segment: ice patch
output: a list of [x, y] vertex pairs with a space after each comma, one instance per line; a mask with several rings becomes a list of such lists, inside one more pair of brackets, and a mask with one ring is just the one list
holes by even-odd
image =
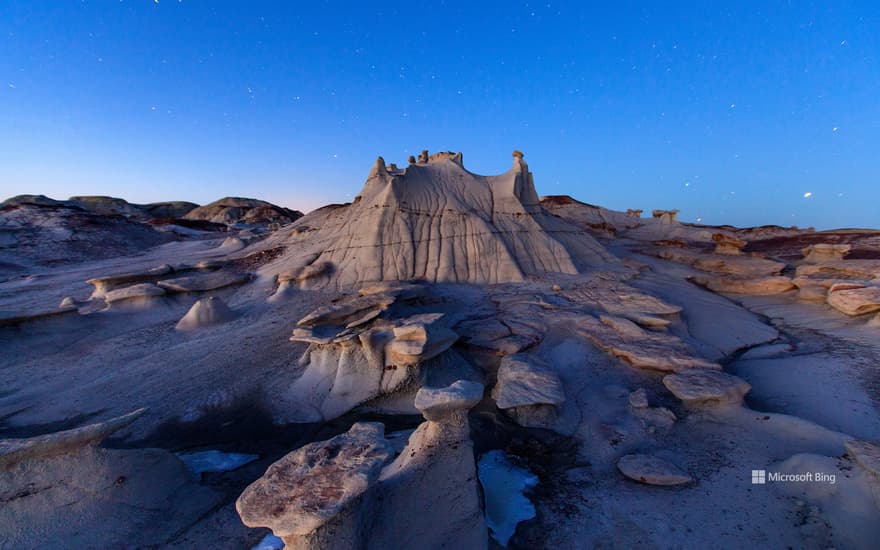
[[285, 546], [282, 539], [270, 533], [265, 536], [257, 545], [251, 548], [251, 550], [282, 550]]
[[181, 459], [190, 471], [198, 476], [205, 472], [221, 472], [234, 470], [243, 466], [259, 458], [258, 455], [238, 453], [231, 453], [214, 450], [207, 450], [188, 453], [176, 453], [177, 457]]
[[506, 457], [505, 453], [499, 450], [494, 450], [481, 455], [478, 464], [478, 476], [484, 490], [486, 521], [492, 536], [500, 545], [506, 547], [515, 530], [518, 523], [536, 517], [536, 511], [534, 506], [524, 493], [537, 485], [539, 479], [526, 469], [515, 465]]

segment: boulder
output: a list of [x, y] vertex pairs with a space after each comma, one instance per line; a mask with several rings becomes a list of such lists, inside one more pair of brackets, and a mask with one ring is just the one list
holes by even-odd
[[636, 218], [640, 218], [643, 211], [642, 209], [627, 209], [625, 214], [629, 217]]
[[869, 286], [853, 288], [851, 284], [842, 286], [838, 284], [831, 287], [827, 296], [827, 303], [831, 306], [845, 314], [851, 316], [856, 316], [878, 311], [880, 311], [880, 286]]
[[801, 250], [805, 262], [816, 263], [837, 260], [841, 260], [851, 251], [852, 247], [850, 244], [836, 244], [821, 243], [809, 245]]
[[641, 388], [629, 394], [629, 405], [634, 409], [643, 409], [649, 407], [649, 404], [646, 390], [643, 388]]
[[176, 329], [180, 331], [185, 331], [197, 329], [227, 322], [235, 318], [235, 313], [218, 297], [211, 296], [197, 301], [180, 320], [176, 325]]
[[751, 388], [747, 382], [735, 376], [720, 371], [701, 369], [694, 369], [680, 373], [668, 375], [663, 378], [663, 384], [678, 398], [687, 404], [728, 405], [738, 405]]
[[525, 355], [511, 355], [503, 358], [498, 370], [497, 381], [492, 393], [498, 407], [504, 409], [535, 405], [558, 405], [564, 402], [565, 396], [561, 380], [555, 372], [546, 366]]
[[359, 548], [367, 538], [370, 514], [373, 510], [375, 495], [374, 487], [384, 466], [394, 454], [391, 445], [384, 437], [383, 424], [359, 422], [353, 425], [349, 431], [325, 441], [312, 443], [290, 453], [270, 466], [264, 475], [245, 489], [236, 502], [236, 508], [243, 522], [250, 527], [268, 527], [291, 548]]
[[617, 466], [620, 472], [628, 478], [649, 485], [672, 486], [686, 484], [693, 481], [692, 477], [678, 467], [671, 463], [655, 456], [644, 454], [630, 454], [621, 457], [618, 461]]
[[430, 388], [424, 387], [419, 390], [415, 398], [415, 406], [428, 421], [441, 421], [460, 411], [467, 411], [482, 400], [484, 388], [482, 384], [465, 380], [459, 380], [444, 388]]

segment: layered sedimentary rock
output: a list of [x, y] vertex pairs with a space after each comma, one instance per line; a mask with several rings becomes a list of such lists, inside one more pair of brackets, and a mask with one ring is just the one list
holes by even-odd
[[431, 158], [390, 173], [381, 157], [376, 161], [363, 189], [353, 204], [332, 210], [312, 213], [298, 223], [315, 227], [304, 240], [301, 234], [290, 236], [285, 242], [293, 252], [266, 268], [265, 273], [271, 275], [290, 272], [306, 265], [329, 263], [337, 274], [330, 285], [348, 287], [369, 281], [409, 280], [419, 278], [434, 282], [448, 281], [489, 283], [523, 281], [528, 275], [555, 272], [574, 274], [598, 266], [616, 264], [616, 259], [583, 230], [549, 214], [542, 207], [535, 192], [533, 178], [521, 156], [515, 156], [512, 170], [497, 176], [483, 176], [471, 173], [462, 166], [460, 153]]
[[444, 313], [419, 313], [391, 318], [379, 318], [398, 299], [401, 303], [415, 300], [425, 292], [423, 287], [405, 285], [380, 291], [352, 297], [318, 308], [299, 321], [290, 340], [311, 344], [301, 360], [302, 374], [293, 382], [288, 394], [293, 402], [290, 419], [299, 422], [335, 418], [359, 404], [382, 395], [410, 388], [418, 382], [421, 364], [445, 352], [460, 336], [447, 326]]

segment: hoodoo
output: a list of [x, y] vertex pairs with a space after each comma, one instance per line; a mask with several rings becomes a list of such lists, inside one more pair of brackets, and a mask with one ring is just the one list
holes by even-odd
[[336, 284], [338, 288], [351, 287], [367, 282], [422, 279], [432, 282], [498, 283], [524, 281], [528, 276], [546, 273], [578, 274], [599, 266], [607, 268], [618, 262], [595, 239], [578, 226], [548, 213], [540, 203], [532, 176], [521, 152], [515, 150], [513, 165], [507, 172], [494, 176], [477, 175], [464, 168], [461, 153], [440, 153], [429, 156], [424, 150], [417, 164], [410, 163], [404, 170], [388, 170], [382, 157], [377, 159], [361, 192], [353, 203], [342, 208], [319, 210], [299, 220], [296, 227], [306, 226], [315, 229], [307, 233], [297, 232], [281, 237], [290, 253], [265, 268], [265, 275], [280, 275], [313, 263], [330, 263], [336, 277], [315, 281], [316, 285]]

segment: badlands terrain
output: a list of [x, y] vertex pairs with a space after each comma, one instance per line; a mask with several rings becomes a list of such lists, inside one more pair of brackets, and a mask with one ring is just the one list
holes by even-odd
[[205, 206], [180, 202], [140, 205], [109, 197], [14, 197], [0, 206], [0, 548], [409, 548], [876, 548], [880, 526], [880, 230], [710, 226], [680, 223], [675, 210], [617, 212], [561, 196], [540, 197], [522, 153], [514, 152], [511, 170], [492, 177], [470, 173], [458, 153], [424, 153], [401, 168], [377, 158], [356, 200], [303, 214], [254, 199], [226, 198]]

